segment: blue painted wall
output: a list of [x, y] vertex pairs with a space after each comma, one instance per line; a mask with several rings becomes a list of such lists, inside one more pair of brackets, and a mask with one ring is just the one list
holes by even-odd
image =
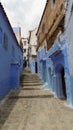
[[[65, 97], [63, 82], [65, 83], [66, 94], [67, 98], [66, 96], [67, 105], [72, 106], [73, 108], [73, 7], [72, 9], [73, 5], [73, 0], [69, 0], [67, 5], [67, 8], [65, 18], [65, 31], [64, 33], [60, 35], [58, 33], [59, 41], [57, 38], [56, 40], [52, 47], [50, 48], [48, 52], [44, 53], [45, 52], [44, 47], [40, 47], [42, 48], [38, 50], [38, 73], [39, 75], [42, 79], [43, 81], [48, 83], [48, 87], [55, 95], [56, 96], [60, 98], [64, 98]], [[46, 66], [46, 71], [44, 67], [44, 66]], [[47, 75], [45, 77], [43, 75]], [[43, 41], [42, 46], [44, 43]], [[44, 79], [45, 78], [46, 78], [46, 80]]]
[[38, 72], [39, 76], [43, 79], [42, 80], [48, 84], [47, 87], [48, 88], [54, 93], [54, 95], [60, 98], [65, 98], [64, 90], [63, 85], [62, 76], [61, 69], [65, 69], [64, 70], [63, 80], [65, 81], [66, 97], [67, 96], [66, 98], [67, 104], [71, 104], [72, 102], [71, 86], [70, 85], [70, 75], [69, 70], [68, 57], [67, 48], [66, 44], [67, 44], [65, 40], [62, 39], [61, 43], [61, 47], [59, 42], [57, 39], [56, 41], [50, 50], [45, 53], [45, 51], [43, 47], [42, 48], [38, 50]]
[[70, 68], [69, 66], [70, 72], [70, 76], [67, 80], [68, 84], [69, 83], [71, 90], [71, 98], [72, 96], [70, 106], [73, 106], [73, 7], [72, 9], [73, 5], [73, 0], [69, 0], [67, 5], [69, 5], [67, 7], [65, 21], [65, 36], [67, 44], [67, 46], [68, 58], [69, 64]]
[[3, 9], [2, 8], [1, 6], [0, 8], [0, 99], [2, 99], [11, 89], [15, 89], [18, 88], [19, 84], [19, 79], [22, 72], [23, 61], [22, 56], [22, 51], [17, 42], [14, 36], [10, 25], [9, 24], [9, 23], [5, 15], [5, 13]]
[[35, 73], [35, 61], [31, 61], [30, 64], [30, 69], [32, 73]]

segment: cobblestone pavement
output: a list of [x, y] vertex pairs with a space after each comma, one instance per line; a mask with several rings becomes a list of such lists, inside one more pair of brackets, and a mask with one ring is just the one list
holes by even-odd
[[53, 97], [53, 95], [47, 90], [43, 90], [42, 91], [41, 86], [26, 86], [28, 87], [24, 87], [21, 89], [19, 91], [10, 93], [4, 104], [0, 108], [0, 130], [73, 130], [73, 110], [64, 106], [65, 101], [63, 100], [58, 99]]

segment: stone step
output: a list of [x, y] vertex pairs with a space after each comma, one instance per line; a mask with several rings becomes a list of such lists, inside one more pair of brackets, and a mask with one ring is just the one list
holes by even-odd
[[18, 90], [40, 90], [42, 88], [38, 87], [22, 87]]
[[25, 80], [20, 80], [20, 82], [26, 82], [24, 81], [29, 82], [33, 82], [31, 81], [36, 82], [41, 82], [41, 80], [37, 79], [23, 79]]
[[32, 78], [36, 77], [34, 78], [40, 78], [38, 76], [32, 75], [23, 75], [20, 77], [24, 77], [29, 78], [27, 77]]
[[31, 73], [30, 69], [28, 68], [24, 68], [23, 72]]
[[[40, 81], [28, 81], [24, 80], [26, 81], [21, 81], [20, 84], [25, 83], [40, 83]], [[42, 81], [42, 83], [43, 83], [43, 82]]]
[[42, 89], [42, 86], [44, 85], [40, 85], [34, 86], [36, 85], [32, 86], [33, 85], [29, 86], [20, 86], [20, 89], [31, 88], [37, 88]]
[[27, 77], [32, 78], [41, 79], [39, 77], [35, 76], [23, 76], [23, 78], [29, 78]]
[[21, 80], [26, 79], [41, 79], [38, 77], [33, 77], [35, 76], [31, 77], [27, 76], [29, 77], [22, 77]]
[[22, 83], [19, 85], [24, 86], [34, 86], [43, 85], [43, 83], [39, 82], [41, 83]]
[[27, 74], [25, 73], [30, 74], [31, 74], [31, 71], [24, 71], [23, 74]]
[[21, 78], [22, 77], [34, 77], [39, 78], [39, 76], [34, 74], [22, 74]]
[[37, 81], [41, 82], [41, 80], [39, 79], [33, 79], [35, 80], [31, 79], [23, 79], [25, 80], [21, 80], [21, 82], [25, 82], [25, 81], [29, 82], [33, 81], [34, 82], [39, 82]]
[[[27, 90], [25, 91], [21, 90], [20, 92], [16, 94], [15, 92], [14, 94], [9, 96], [9, 98], [30, 98], [28, 99], [35, 98], [52, 98], [53, 96], [54, 95], [50, 94], [50, 92], [46, 90], [47, 91], [39, 90], [31, 90], [31, 92]], [[33, 91], [34, 91], [34, 92], [33, 93]]]
[[24, 83], [26, 84], [19, 84], [22, 86], [33, 86], [44, 85], [41, 83], [28, 83], [30, 84]]
[[25, 70], [24, 68], [24, 71], [21, 77], [20, 84], [21, 87], [25, 87], [36, 86], [36, 87], [41, 85], [42, 87], [43, 83], [42, 84], [41, 80], [38, 75], [39, 74], [32, 74], [30, 70], [26, 68]]

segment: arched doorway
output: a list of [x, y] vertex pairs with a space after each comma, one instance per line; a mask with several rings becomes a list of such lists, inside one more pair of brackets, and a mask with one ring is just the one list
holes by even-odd
[[62, 86], [63, 94], [66, 100], [67, 96], [66, 91], [66, 87], [64, 75], [65, 75], [64, 68], [61, 68], [61, 72], [60, 70], [61, 74]]

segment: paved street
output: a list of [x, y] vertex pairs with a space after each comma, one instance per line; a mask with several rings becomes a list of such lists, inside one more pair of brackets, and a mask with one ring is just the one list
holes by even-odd
[[0, 108], [0, 130], [73, 130], [73, 110], [64, 106], [64, 100], [61, 100], [53, 97], [53, 95], [47, 90], [42, 90], [42, 84], [40, 81], [40, 80], [36, 74], [34, 75], [31, 74], [30, 71], [26, 72], [26, 73], [22, 79], [21, 82], [21, 86], [19, 91], [15, 92], [11, 92], [8, 96], [8, 97], [5, 102]]

